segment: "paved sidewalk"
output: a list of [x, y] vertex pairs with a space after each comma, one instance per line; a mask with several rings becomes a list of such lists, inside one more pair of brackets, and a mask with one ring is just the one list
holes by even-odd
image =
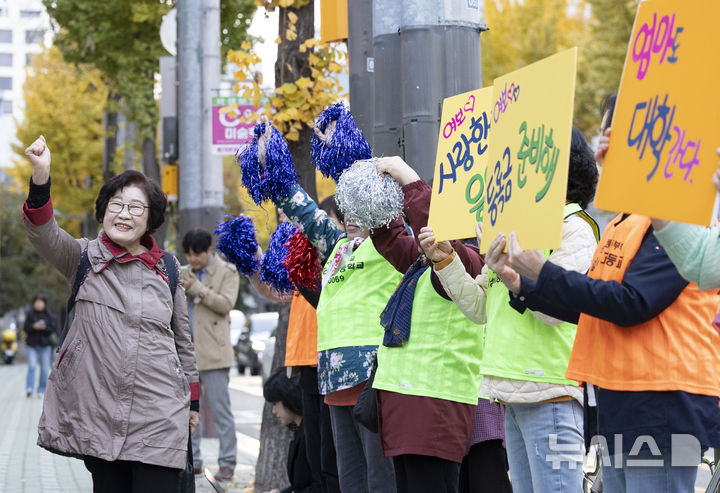
[[[0, 471], [0, 493], [92, 493], [92, 479], [81, 460], [53, 454], [37, 446], [37, 425], [42, 409], [42, 400], [33, 395], [30, 399], [25, 396], [24, 387], [27, 365], [17, 363], [9, 366], [0, 364]], [[254, 389], [259, 383], [248, 377], [233, 377], [234, 387], [231, 393], [237, 429], [243, 431], [238, 433], [238, 462], [234, 482], [223, 484], [227, 493], [252, 492], [259, 433], [259, 418], [262, 407], [255, 411], [259, 404]], [[218, 440], [204, 438], [202, 442], [203, 457], [208, 469], [213, 473], [217, 472], [217, 458]], [[213, 489], [204, 477], [196, 476], [196, 493], [213, 493]]]

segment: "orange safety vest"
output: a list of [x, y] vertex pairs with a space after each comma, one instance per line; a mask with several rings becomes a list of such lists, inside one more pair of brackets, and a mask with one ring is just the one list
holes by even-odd
[[317, 366], [317, 320], [315, 308], [296, 290], [293, 294], [289, 317], [286, 345], [286, 351], [285, 366]]
[[[673, 303], [657, 316], [636, 326], [624, 327], [581, 313], [566, 377], [581, 382], [588, 382], [606, 389], [620, 391], [662, 391], [679, 390], [697, 394], [720, 396], [720, 336], [711, 323], [720, 304], [720, 295], [715, 291], [700, 291], [695, 283], [689, 283]], [[619, 223], [622, 216], [617, 216], [606, 228], [594, 256], [588, 276], [594, 279], [622, 282], [626, 270], [634, 258], [651, 223], [648, 217], [632, 214]]]

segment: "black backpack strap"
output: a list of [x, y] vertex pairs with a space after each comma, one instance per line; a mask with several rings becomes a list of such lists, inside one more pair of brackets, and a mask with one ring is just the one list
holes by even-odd
[[164, 251], [163, 259], [170, 289], [173, 301], [174, 301], [174, 298], [178, 281], [178, 271], [175, 259], [172, 253]]
[[71, 293], [66, 305], [65, 318], [64, 326], [60, 334], [57, 349], [58, 353], [63, 344], [70, 326], [71, 313], [74, 309], [76, 302], [76, 298], [80, 288], [86, 277], [91, 267], [87, 248], [85, 248], [82, 253], [80, 261], [78, 265], [74, 282], [72, 288]]

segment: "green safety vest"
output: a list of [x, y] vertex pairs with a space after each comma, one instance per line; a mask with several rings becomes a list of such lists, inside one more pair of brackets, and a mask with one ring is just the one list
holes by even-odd
[[[578, 383], [565, 377], [577, 327], [575, 324], [564, 322], [556, 326], [547, 325], [540, 321], [528, 310], [521, 314], [508, 305], [509, 291], [494, 272], [488, 270], [487, 318], [484, 353], [481, 370], [482, 374], [511, 379], [569, 385], [578, 385]], [[565, 208], [565, 218], [577, 213], [592, 226], [596, 237], [599, 238], [599, 228], [593, 219], [577, 204], [567, 204]], [[550, 251], [545, 251], [546, 257], [550, 256]]]
[[[368, 238], [359, 245], [338, 272], [328, 280], [326, 286], [322, 289], [317, 309], [318, 334], [317, 339], [318, 351], [347, 347], [371, 345], [378, 345], [382, 342], [384, 330], [380, 323], [380, 315], [403, 276], [375, 249], [372, 239]], [[323, 276], [340, 247], [349, 240], [343, 238], [336, 245], [326, 264]]]
[[431, 281], [431, 269], [427, 269], [419, 278], [414, 297], [409, 341], [400, 347], [387, 347], [381, 345], [378, 351], [378, 367], [374, 381], [374, 388], [410, 395], [431, 397], [469, 404], [477, 404], [481, 381], [480, 364], [482, 359], [484, 328], [466, 318], [453, 302], [442, 298], [435, 290]]

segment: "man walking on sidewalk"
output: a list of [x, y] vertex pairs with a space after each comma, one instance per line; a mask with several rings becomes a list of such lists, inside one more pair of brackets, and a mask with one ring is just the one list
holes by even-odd
[[[229, 329], [229, 312], [234, 307], [239, 287], [239, 277], [235, 266], [213, 254], [211, 234], [207, 230], [197, 229], [188, 232], [183, 239], [183, 246], [191, 271], [182, 273], [188, 301], [188, 313], [195, 346], [195, 356], [201, 381], [219, 437], [218, 472], [214, 477], [219, 481], [231, 481], [236, 463], [236, 435], [228, 388], [230, 368], [233, 364], [233, 353]], [[200, 426], [192, 438], [194, 465], [196, 474], [201, 472], [202, 462], [200, 447], [202, 432]]]

